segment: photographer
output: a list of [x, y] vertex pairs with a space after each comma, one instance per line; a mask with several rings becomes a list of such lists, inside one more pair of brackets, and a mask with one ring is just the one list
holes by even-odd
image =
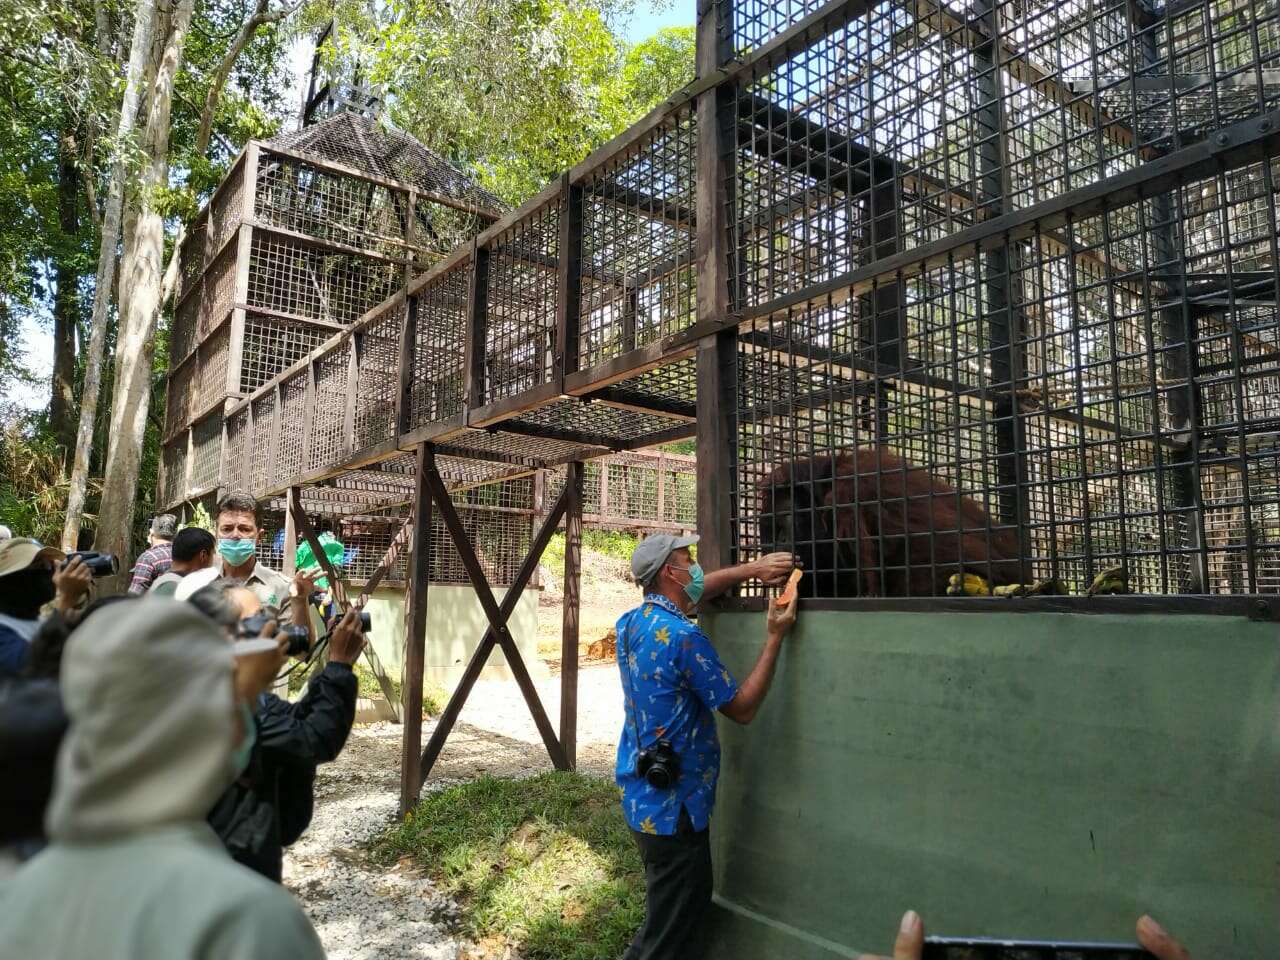
[[[314, 802], [313, 793], [316, 765], [334, 760], [345, 744], [355, 717], [357, 681], [351, 668], [365, 644], [359, 611], [354, 609], [330, 628], [328, 662], [295, 704], [265, 692], [256, 697], [257, 744], [248, 768], [224, 793], [211, 812], [208, 820], [235, 860], [274, 881], [281, 880], [283, 848], [295, 842], [310, 824]], [[244, 620], [262, 614], [272, 617], [275, 611], [262, 605], [253, 591], [223, 579], [194, 594], [190, 601], [226, 627], [240, 619], [240, 631], [258, 632]]]
[[129, 594], [140, 595], [146, 593], [156, 579], [170, 569], [172, 558], [172, 544], [177, 532], [177, 518], [171, 514], [163, 514], [153, 518], [148, 538], [149, 546], [136, 560], [128, 590]]
[[646, 538], [635, 549], [631, 562], [633, 574], [646, 593], [641, 606], [623, 615], [617, 623], [617, 653], [623, 688], [625, 719], [617, 756], [616, 780], [622, 791], [623, 812], [641, 852], [646, 878], [646, 918], [623, 960], [692, 960], [700, 955], [702, 920], [711, 903], [712, 885], [709, 827], [719, 769], [720, 752], [712, 710], [717, 710], [738, 723], [750, 723], [768, 691], [783, 637], [795, 622], [796, 600], [781, 609], [769, 604], [766, 645], [741, 687], [722, 664], [708, 637], [687, 616], [701, 600], [752, 578], [774, 585], [786, 579], [795, 565], [791, 554], [773, 554], [758, 561], [706, 574], [693, 562], [689, 549], [699, 538], [660, 534]]
[[292, 581], [256, 560], [255, 547], [262, 534], [257, 502], [247, 493], [233, 492], [223, 497], [216, 507], [215, 528], [222, 576], [250, 589], [265, 607], [282, 608], [288, 602], [289, 620], [294, 624], [306, 627], [313, 645], [315, 637], [307, 602], [314, 589], [314, 581], [320, 574], [318, 570], [297, 572]]
[[77, 556], [61, 570], [65, 556], [61, 551], [27, 538], [11, 538], [0, 542], [0, 676], [14, 676], [20, 673], [26, 660], [31, 639], [39, 625], [41, 609], [52, 600], [55, 608], [65, 613], [73, 611], [90, 590], [93, 574], [89, 567]]

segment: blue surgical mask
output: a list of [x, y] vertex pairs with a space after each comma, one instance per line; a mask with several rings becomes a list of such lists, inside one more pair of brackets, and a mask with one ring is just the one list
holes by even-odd
[[255, 541], [244, 539], [220, 538], [218, 542], [218, 552], [231, 566], [239, 566], [247, 562], [254, 555]]
[[241, 703], [240, 707], [242, 726], [244, 733], [241, 743], [233, 750], [231, 758], [233, 776], [236, 780], [242, 775], [249, 765], [257, 738], [257, 729], [253, 714], [245, 704]]
[[686, 568], [676, 567], [674, 569], [684, 570], [690, 574], [691, 581], [682, 588], [692, 604], [696, 605], [702, 597], [704, 590], [704, 572], [700, 565], [695, 563]]

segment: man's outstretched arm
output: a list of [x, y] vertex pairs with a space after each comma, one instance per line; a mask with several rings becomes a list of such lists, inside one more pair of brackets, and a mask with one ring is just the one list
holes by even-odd
[[739, 584], [757, 578], [767, 585], [776, 586], [784, 582], [795, 566], [795, 557], [789, 553], [773, 553], [753, 561], [705, 573], [703, 600], [710, 599], [722, 594]]

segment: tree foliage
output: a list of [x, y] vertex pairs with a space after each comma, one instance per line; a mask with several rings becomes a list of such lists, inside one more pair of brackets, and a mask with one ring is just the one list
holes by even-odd
[[[622, 27], [636, 0], [385, 0], [197, 0], [174, 87], [165, 183], [146, 192], [147, 202], [163, 216], [167, 259], [179, 228], [193, 217], [249, 139], [269, 137], [298, 114], [300, 83], [291, 73], [291, 48], [333, 18], [337, 27], [332, 70], [377, 85], [387, 102], [387, 120], [418, 137], [514, 205], [532, 194], [693, 78], [693, 29], [666, 30], [633, 47], [622, 40]], [[137, 209], [144, 152], [140, 132], [123, 143], [115, 140], [137, 0], [0, 0], [0, 235], [0, 399], [8, 465], [0, 481], [0, 523], [20, 515], [17, 527], [58, 539], [33, 519], [37, 512], [57, 518], [66, 497], [66, 441], [41, 413], [18, 416], [4, 403], [10, 386], [32, 376], [17, 345], [24, 322], [51, 330], [57, 301], [72, 323], [73, 398], [80, 398], [103, 210], [111, 165], [121, 159], [127, 172], [126, 203]], [[139, 525], [154, 504], [166, 372], [166, 319], [161, 318], [150, 375], [152, 385], [137, 493]], [[102, 388], [90, 474], [101, 474], [116, 367], [118, 290], [112, 290]], [[12, 470], [16, 450], [41, 467], [20, 475]], [[87, 515], [96, 513], [99, 481], [90, 482]], [[58, 278], [72, 285], [76, 296], [58, 300]], [[213, 103], [206, 143], [200, 128], [209, 101]], [[68, 217], [68, 174], [74, 181], [75, 208]]]
[[562, 170], [573, 165], [693, 77], [693, 28], [666, 30], [632, 48], [619, 39], [616, 25], [630, 7], [575, 0], [468, 0], [446, 5], [430, 0], [392, 0], [378, 13], [344, 8], [336, 68], [349, 74], [360, 71], [385, 94], [392, 121], [473, 175], [506, 201], [516, 204], [541, 189]]

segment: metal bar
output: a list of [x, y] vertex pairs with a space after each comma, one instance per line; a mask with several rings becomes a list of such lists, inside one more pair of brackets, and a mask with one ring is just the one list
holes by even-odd
[[583, 463], [575, 462], [567, 465], [566, 490], [569, 496], [565, 511], [565, 549], [563, 579], [561, 663], [561, 686], [560, 741], [569, 770], [577, 768], [577, 743], [579, 632], [581, 589], [582, 506]]
[[422, 712], [426, 633], [431, 562], [433, 512], [431, 495], [425, 479], [429, 456], [426, 444], [421, 444], [416, 452], [417, 469], [413, 505], [407, 526], [411, 531], [412, 542], [406, 581], [406, 625], [402, 687], [404, 715], [401, 756], [400, 813], [402, 818], [416, 805], [423, 780], [421, 748]]
[[1120, 206], [1153, 196], [1215, 172], [1223, 164], [1235, 167], [1261, 158], [1280, 143], [1280, 110], [1225, 127], [1207, 139], [1157, 158], [1145, 164], [1041, 202], [954, 232], [946, 238], [933, 241], [740, 312], [738, 322], [753, 322], [835, 298], [849, 292], [869, 291], [877, 277], [915, 274], [947, 263], [949, 259], [973, 256], [992, 239], [1005, 238], [1007, 243], [1029, 238], [1037, 231], [1064, 225], [1069, 215], [1078, 220], [1097, 215], [1109, 206]]

